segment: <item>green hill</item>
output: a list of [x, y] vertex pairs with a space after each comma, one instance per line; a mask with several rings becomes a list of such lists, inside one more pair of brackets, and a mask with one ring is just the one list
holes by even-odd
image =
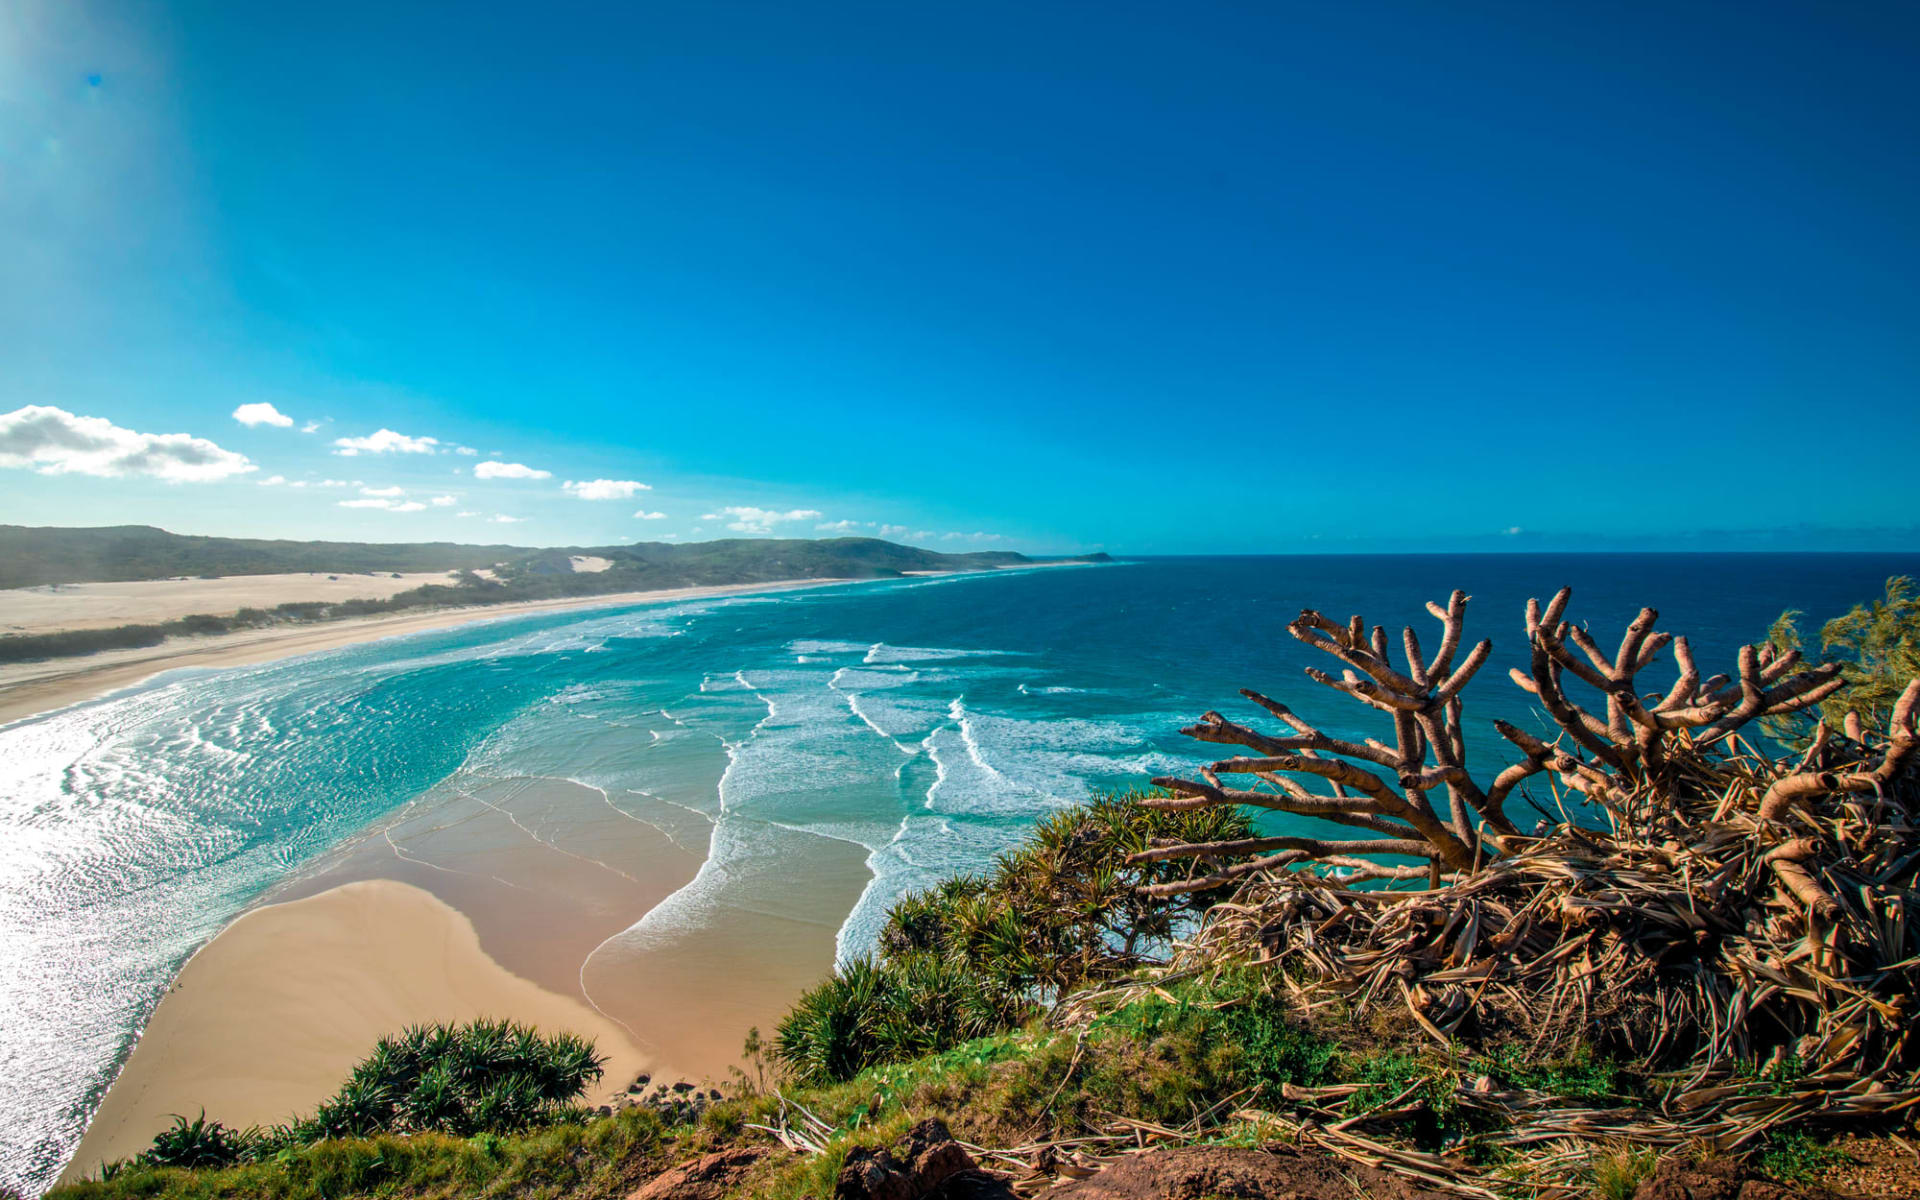
[[225, 538], [176, 534], [150, 526], [71, 528], [0, 525], [0, 589], [66, 583], [134, 581], [180, 577], [320, 572], [339, 573], [444, 571], [487, 568], [503, 563], [537, 573], [570, 572], [570, 555], [592, 555], [611, 559], [619, 572], [633, 571], [681, 585], [753, 582], [795, 578], [885, 577], [914, 571], [980, 569], [1032, 562], [1028, 556], [1008, 551], [946, 554], [869, 538], [803, 539], [734, 539], [688, 544], [661, 543], [544, 549], [497, 544], [332, 542]]

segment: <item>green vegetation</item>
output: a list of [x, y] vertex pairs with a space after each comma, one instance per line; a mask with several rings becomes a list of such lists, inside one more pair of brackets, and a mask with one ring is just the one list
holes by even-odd
[[[1247, 819], [1215, 810], [1174, 814], [1135, 807], [1124, 795], [1057, 814], [987, 873], [905, 898], [889, 913], [880, 960], [855, 963], [796, 1004], [774, 1045], [789, 1074], [778, 1097], [743, 1074], [735, 1096], [700, 1110], [632, 1106], [600, 1119], [569, 1105], [598, 1065], [577, 1039], [541, 1040], [499, 1024], [412, 1030], [383, 1042], [313, 1118], [275, 1129], [232, 1132], [204, 1119], [177, 1122], [142, 1158], [55, 1193], [55, 1200], [329, 1200], [363, 1196], [413, 1200], [474, 1196], [506, 1200], [617, 1200], [661, 1167], [722, 1146], [765, 1140], [746, 1126], [777, 1124], [783, 1103], [798, 1102], [835, 1131], [824, 1154], [769, 1159], [735, 1195], [782, 1200], [831, 1195], [839, 1167], [853, 1147], [890, 1145], [914, 1119], [940, 1114], [964, 1140], [995, 1146], [1075, 1136], [1117, 1117], [1195, 1132], [1195, 1138], [1229, 1146], [1260, 1144], [1272, 1135], [1235, 1111], [1286, 1108], [1288, 1089], [1328, 1089], [1329, 1120], [1366, 1117], [1369, 1130], [1484, 1164], [1501, 1162], [1501, 1126], [1458, 1096], [1477, 1087], [1535, 1092], [1575, 1106], [1639, 1107], [1655, 1092], [1644, 1067], [1581, 1051], [1553, 1059], [1514, 1046], [1438, 1047], [1415, 1028], [1358, 1028], [1339, 1006], [1303, 1015], [1275, 972], [1228, 964], [1198, 976], [1118, 992], [1074, 1030], [1049, 1029], [1040, 1019], [1050, 1000], [1089, 984], [1133, 978], [1220, 896], [1209, 893], [1150, 901], [1135, 890], [1167, 870], [1166, 863], [1125, 866], [1124, 857], [1158, 837], [1244, 837]], [[1653, 1164], [1647, 1152], [1631, 1148], [1592, 1159], [1593, 1186], [1603, 1197], [1626, 1197]], [[1776, 1145], [1775, 1173], [1803, 1169], [1817, 1151], [1795, 1142]], [[506, 1090], [525, 1101], [485, 1100]]]
[[[1820, 629], [1820, 657], [1840, 663], [1849, 687], [1821, 702], [1814, 714], [1797, 714], [1769, 724], [1769, 732], [1791, 743], [1804, 745], [1816, 715], [1837, 732], [1842, 729], [1847, 712], [1856, 711], [1868, 729], [1885, 729], [1897, 697], [1910, 680], [1920, 676], [1920, 597], [1911, 578], [1894, 576], [1886, 582], [1884, 598], [1855, 606], [1850, 612], [1827, 621]], [[1806, 614], [1794, 609], [1782, 614], [1769, 632], [1769, 642], [1781, 651], [1808, 651], [1799, 627]]]
[[67, 1200], [166, 1197], [170, 1200], [340, 1200], [344, 1197], [375, 1195], [440, 1200], [462, 1197], [537, 1200], [566, 1196], [587, 1200], [618, 1200], [675, 1153], [699, 1148], [699, 1135], [685, 1129], [674, 1139], [650, 1109], [629, 1107], [610, 1119], [565, 1122], [513, 1135], [482, 1134], [468, 1139], [433, 1133], [334, 1139], [284, 1149], [228, 1167], [191, 1170], [142, 1159], [122, 1165], [102, 1178], [54, 1190]]
[[1249, 820], [1238, 812], [1169, 812], [1140, 808], [1128, 794], [1057, 814], [1040, 823], [1022, 848], [1001, 856], [990, 873], [954, 879], [896, 903], [880, 935], [881, 958], [854, 960], [800, 999], [777, 1032], [775, 1055], [797, 1079], [813, 1082], [845, 1079], [876, 1063], [914, 1058], [1015, 1026], [1064, 993], [1138, 969], [1225, 893], [1216, 889], [1161, 900], [1141, 896], [1140, 887], [1175, 877], [1168, 863], [1125, 865], [1126, 856], [1147, 848], [1153, 838], [1217, 840], [1250, 836]]
[[576, 1104], [586, 1085], [601, 1077], [603, 1060], [590, 1042], [571, 1034], [545, 1036], [512, 1022], [483, 1019], [460, 1025], [416, 1026], [380, 1041], [333, 1097], [320, 1105], [313, 1116], [278, 1126], [233, 1131], [202, 1113], [192, 1121], [179, 1116], [136, 1161], [109, 1169], [112, 1177], [131, 1167], [210, 1168], [277, 1159], [330, 1140], [428, 1132], [464, 1137], [513, 1133], [581, 1117]]
[[314, 542], [207, 537], [176, 534], [150, 526], [75, 528], [0, 525], [0, 588], [79, 583], [258, 574], [435, 572], [489, 568], [507, 562], [534, 574], [571, 572], [570, 555], [590, 555], [612, 559], [615, 571], [628, 568], [661, 574], [685, 585], [832, 576], [878, 577], [918, 570], [974, 569], [1029, 562], [1026, 555], [1006, 551], [944, 554], [869, 538], [803, 539], [732, 539], [686, 544], [656, 543], [544, 550], [499, 544]]
[[1819, 1172], [1846, 1161], [1846, 1154], [1804, 1129], [1788, 1129], [1772, 1133], [1758, 1160], [1762, 1172], [1784, 1183], [1803, 1184], [1812, 1181]]
[[1629, 1147], [1595, 1155], [1591, 1164], [1595, 1190], [1600, 1200], [1630, 1200], [1641, 1182], [1652, 1175], [1658, 1163], [1659, 1153], [1651, 1147]]

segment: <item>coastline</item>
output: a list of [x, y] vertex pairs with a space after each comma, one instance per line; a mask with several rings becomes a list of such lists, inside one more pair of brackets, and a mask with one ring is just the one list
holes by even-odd
[[189, 958], [161, 998], [90, 1119], [60, 1179], [71, 1183], [109, 1161], [137, 1155], [178, 1115], [204, 1114], [234, 1129], [285, 1122], [330, 1097], [379, 1039], [412, 1024], [494, 1017], [590, 1037], [608, 1060], [604, 1076], [583, 1097], [592, 1106], [615, 1102], [642, 1071], [660, 1079], [725, 1084], [750, 1026], [770, 1033], [793, 999], [832, 968], [837, 930], [870, 878], [862, 849], [827, 838], [784, 830], [778, 858], [795, 877], [777, 912], [760, 905], [722, 905], [702, 924], [650, 932], [644, 919], [692, 882], [710, 856], [710, 846], [666, 820], [673, 806], [624, 812], [584, 784], [530, 779], [503, 781], [484, 796], [455, 795], [384, 824], [234, 918]]
[[[255, 664], [403, 635], [436, 631], [481, 621], [548, 612], [768, 593], [881, 581], [885, 579], [833, 577], [690, 587], [437, 609], [426, 612], [349, 618], [317, 624], [279, 626], [198, 637], [170, 639], [159, 646], [97, 652], [86, 655], [0, 665], [0, 727], [138, 686], [159, 674], [181, 668], [213, 669]], [[905, 572], [901, 578], [979, 575], [1084, 565], [1080, 563], [1048, 561], [1006, 565], [975, 571]]]
[[604, 1076], [587, 1094], [593, 1104], [605, 1103], [654, 1062], [617, 1023], [572, 997], [550, 991], [507, 971], [484, 952], [471, 919], [419, 888], [387, 879], [345, 884], [309, 898], [258, 907], [239, 916], [186, 963], [159, 1004], [60, 1177], [68, 1183], [110, 1161], [139, 1153], [175, 1114], [205, 1114], [231, 1127], [278, 1123], [307, 1113], [333, 1093], [378, 1040], [413, 1023], [507, 1016], [550, 1033], [568, 1031], [591, 1037], [607, 1060]]
[[192, 638], [172, 639], [155, 647], [97, 652], [89, 655], [0, 665], [0, 727], [139, 685], [159, 674], [181, 668], [219, 668], [254, 664], [409, 634], [452, 628], [480, 621], [547, 612], [775, 592], [870, 581], [834, 578], [681, 588], [440, 609], [429, 612], [348, 618], [314, 625], [289, 625]]
[[[199, 1113], [234, 1127], [283, 1121], [329, 1097], [377, 1039], [412, 1023], [490, 1015], [587, 1033], [613, 1058], [592, 1102], [610, 1101], [642, 1070], [663, 1079], [725, 1081], [749, 1026], [769, 1034], [792, 1000], [832, 968], [839, 929], [872, 878], [866, 847], [839, 839], [753, 822], [767, 847], [748, 867], [775, 888], [728, 893], [695, 924], [686, 923], [687, 893], [709, 888], [712, 819], [667, 797], [622, 793], [546, 776], [511, 777], [422, 797], [269, 891], [204, 943], [174, 976], [93, 1112], [63, 1178], [144, 1149], [175, 1113]], [[179, 668], [223, 668], [523, 614], [810, 589], [872, 580], [807, 579], [604, 595], [353, 620], [180, 641], [156, 648], [0, 668], [0, 723], [81, 702]], [[921, 577], [985, 575], [1023, 568], [913, 573]]]

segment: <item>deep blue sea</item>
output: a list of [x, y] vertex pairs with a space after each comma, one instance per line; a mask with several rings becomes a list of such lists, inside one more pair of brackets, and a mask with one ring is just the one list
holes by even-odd
[[693, 928], [717, 906], [774, 894], [783, 868], [773, 833], [799, 831], [864, 846], [872, 879], [838, 935], [842, 955], [868, 948], [886, 905], [907, 889], [984, 864], [1048, 810], [1213, 757], [1177, 733], [1207, 708], [1258, 718], [1236, 692], [1246, 685], [1280, 697], [1333, 733], [1379, 734], [1366, 712], [1300, 675], [1317, 657], [1284, 631], [1302, 606], [1397, 627], [1412, 621], [1434, 645], [1423, 602], [1469, 591], [1469, 638], [1493, 637], [1495, 656], [1467, 692], [1471, 763], [1489, 776], [1504, 760], [1491, 718], [1544, 726], [1505, 671], [1524, 662], [1523, 603], [1572, 583], [1572, 613], [1608, 645], [1643, 603], [1660, 608], [1663, 628], [1689, 634], [1705, 671], [1721, 670], [1786, 607], [1804, 608], [1816, 622], [1878, 594], [1889, 574], [1920, 574], [1920, 555], [1586, 555], [1172, 559], [836, 586], [769, 595], [506, 618], [245, 668], [171, 673], [133, 691], [0, 729], [0, 1165], [0, 1180], [36, 1193], [53, 1179], [156, 1000], [193, 950], [277, 884], [437, 789], [506, 777], [570, 779], [597, 789], [614, 807], [669, 804], [710, 833], [710, 857], [697, 878], [643, 920]]

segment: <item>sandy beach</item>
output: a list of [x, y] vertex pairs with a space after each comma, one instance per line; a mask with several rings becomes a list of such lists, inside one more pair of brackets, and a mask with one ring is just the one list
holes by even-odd
[[[428, 790], [285, 880], [203, 946], [175, 978], [89, 1125], [66, 1177], [142, 1151], [175, 1114], [206, 1114], [232, 1127], [282, 1122], [329, 1097], [378, 1038], [419, 1022], [499, 1016], [592, 1036], [610, 1059], [607, 1076], [588, 1099], [605, 1103], [642, 1072], [667, 1080], [726, 1082], [752, 1026], [769, 1036], [796, 997], [832, 969], [837, 932], [872, 877], [863, 845], [735, 813], [728, 819], [750, 825], [751, 855], [729, 858], [719, 893], [704, 884], [716, 819], [697, 806], [729, 763], [721, 741], [695, 735], [672, 753], [703, 758], [690, 772], [703, 796], [606, 790], [564, 778], [467, 771]], [[174, 668], [241, 665], [403, 634], [528, 613], [805, 588], [849, 581], [808, 581], [683, 589], [435, 612], [180, 640], [156, 648], [0, 668], [0, 721], [78, 702]], [[670, 910], [682, 889], [700, 893], [697, 921]]]
[[330, 1096], [378, 1038], [415, 1023], [495, 1016], [590, 1036], [609, 1059], [606, 1076], [586, 1097], [592, 1104], [614, 1100], [641, 1071], [663, 1079], [726, 1082], [750, 1027], [770, 1032], [793, 998], [831, 969], [836, 929], [867, 880], [863, 850], [829, 839], [788, 832], [779, 850], [793, 870], [794, 888], [777, 911], [728, 908], [703, 927], [635, 941], [626, 932], [642, 916], [695, 876], [706, 854], [704, 821], [670, 805], [620, 809], [589, 787], [545, 779], [504, 781], [481, 795], [455, 795], [415, 807], [359, 839], [230, 924], [191, 959], [162, 1000], [95, 1116], [65, 1177], [144, 1150], [175, 1114], [206, 1114], [232, 1127], [281, 1122]]
[[507, 971], [483, 953], [472, 921], [423, 890], [389, 880], [347, 884], [309, 898], [257, 908], [238, 919], [190, 960], [166, 995], [91, 1124], [64, 1178], [76, 1178], [107, 1161], [137, 1154], [177, 1114], [206, 1114], [232, 1127], [282, 1122], [327, 1098], [378, 1039], [411, 1023], [506, 1015], [549, 1032], [568, 1031], [591, 1037], [609, 1061], [594, 1101], [618, 1091], [650, 1062], [620, 1025], [572, 997], [556, 994]]
[[[132, 687], [162, 672], [184, 667], [215, 668], [257, 663], [389, 637], [538, 612], [760, 593], [855, 582], [841, 579], [807, 579], [782, 582], [684, 588], [449, 609], [342, 620], [313, 625], [289, 625], [203, 637], [172, 639], [158, 646], [31, 662], [0, 664], [0, 725]], [[14, 589], [0, 593], [0, 622], [14, 622], [16, 611], [38, 611], [40, 597], [23, 606], [16, 597], [46, 589]], [[194, 612], [217, 611], [219, 603], [175, 599], [173, 603]], [[168, 585], [172, 581], [157, 581], [157, 585], [85, 585], [120, 588]], [[247, 578], [306, 579], [300, 576]]]

